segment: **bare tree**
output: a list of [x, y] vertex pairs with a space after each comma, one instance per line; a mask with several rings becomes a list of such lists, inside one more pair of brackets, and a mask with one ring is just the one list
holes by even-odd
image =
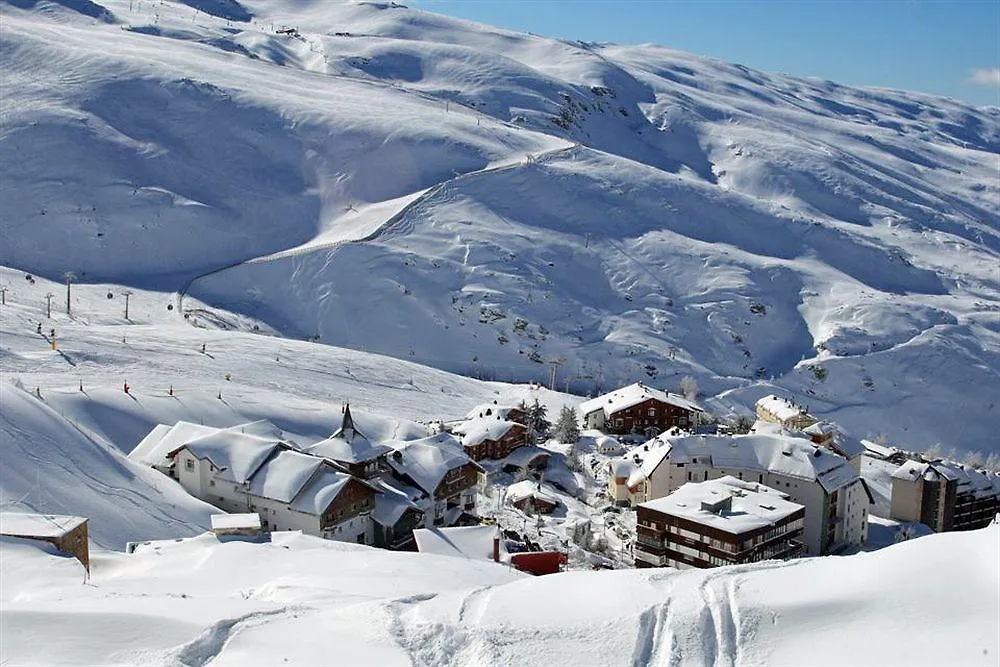
[[966, 453], [963, 462], [964, 464], [975, 469], [981, 469], [985, 463], [985, 458], [982, 452], [976, 451]]
[[927, 448], [923, 453], [923, 456], [927, 459], [931, 460], [938, 459], [942, 457], [942, 447], [940, 443], [935, 443]]
[[683, 396], [688, 400], [693, 402], [697, 398], [699, 391], [698, 383], [693, 376], [688, 375], [682, 378], [680, 382], [680, 386]]

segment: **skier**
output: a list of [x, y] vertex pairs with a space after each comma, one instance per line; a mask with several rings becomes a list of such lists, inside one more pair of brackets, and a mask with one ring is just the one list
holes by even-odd
[[130, 389], [129, 386], [126, 381], [123, 385], [123, 390], [125, 394], [129, 394]]
[[42, 335], [42, 327], [41, 322], [39, 322], [36, 330], [37, 334]]

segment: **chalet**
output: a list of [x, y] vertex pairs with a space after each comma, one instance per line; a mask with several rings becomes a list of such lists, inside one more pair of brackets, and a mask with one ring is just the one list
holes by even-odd
[[307, 453], [329, 459], [341, 465], [351, 474], [369, 480], [387, 469], [386, 456], [392, 451], [390, 447], [383, 445], [373, 445], [356, 427], [349, 406], [345, 404], [342, 410], [342, 422], [340, 427], [328, 438], [303, 449]]
[[[217, 433], [219, 428], [181, 421], [173, 425], [160, 424], [153, 428], [132, 450], [128, 455], [129, 460], [151, 467], [166, 475], [177, 478], [177, 473], [174, 467], [175, 462], [171, 454], [184, 444], [202, 437]], [[248, 427], [253, 435], [265, 422], [255, 422], [226, 429], [244, 433]]]
[[500, 405], [495, 399], [492, 403], [482, 404], [475, 407], [466, 414], [465, 421], [477, 419], [496, 419], [518, 423], [522, 425], [526, 425], [526, 411], [523, 405], [509, 406], [511, 405]]
[[605, 435], [601, 435], [595, 439], [595, 448], [598, 453], [610, 456], [617, 456], [624, 453], [625, 449], [619, 441], [613, 437]]
[[791, 501], [805, 506], [805, 522], [803, 539], [807, 552], [813, 555], [823, 555], [863, 543], [867, 535], [868, 506], [874, 502], [867, 486], [849, 462], [801, 437], [773, 434], [752, 434], [741, 436], [702, 435], [659, 439], [629, 481], [636, 487], [634, 496], [639, 503], [664, 497], [690, 482], [701, 482], [729, 475], [745, 481], [758, 483], [787, 493]]
[[788, 500], [788, 494], [756, 483], [743, 481], [729, 475], [709, 481], [687, 483], [665, 497], [645, 502], [637, 506], [637, 533], [635, 547], [635, 566], [643, 567], [709, 568], [719, 566], [793, 557], [803, 551], [802, 538], [806, 508]]
[[496, 460], [505, 458], [518, 448], [524, 446], [527, 442], [527, 430], [525, 426], [516, 422], [487, 417], [470, 420], [454, 427], [454, 432], [461, 435], [461, 444], [470, 458], [477, 461], [487, 458]]
[[778, 424], [787, 429], [803, 430], [816, 423], [817, 419], [809, 414], [806, 409], [785, 398], [772, 394], [759, 399], [755, 405], [757, 418], [763, 421]]
[[850, 461], [856, 472], [861, 473], [861, 457], [865, 454], [866, 450], [862, 442], [841, 431], [836, 424], [826, 421], [818, 421], [802, 430], [812, 442]]
[[260, 537], [262, 533], [261, 515], [254, 513], [241, 513], [239, 514], [215, 514], [211, 516], [211, 531], [216, 537], [239, 538], [253, 538]]
[[300, 530], [304, 533], [332, 540], [372, 544], [374, 540], [374, 529], [371, 522], [371, 515], [379, 489], [370, 483], [353, 476], [331, 461], [294, 450], [284, 449], [273, 452], [270, 458], [251, 476], [245, 489], [247, 508], [261, 515], [263, 525], [272, 531], [283, 530]]
[[909, 460], [892, 473], [890, 517], [900, 521], [918, 521], [938, 532], [976, 529], [987, 526], [1000, 510], [1000, 476], [982, 471], [950, 461], [937, 460], [920, 462]]
[[279, 451], [293, 449], [290, 445], [273, 437], [237, 432], [230, 429], [220, 429], [212, 433], [190, 441], [168, 453], [168, 458], [175, 460], [172, 468], [177, 479], [185, 490], [192, 495], [227, 512], [239, 513], [248, 511], [248, 490], [250, 479], [272, 455]]
[[586, 428], [599, 430], [613, 434], [640, 433], [652, 438], [673, 426], [688, 428], [697, 425], [704, 412], [702, 408], [681, 396], [653, 388], [639, 382], [583, 402], [579, 407]]
[[88, 573], [90, 572], [88, 529], [88, 519], [81, 517], [60, 515], [0, 512], [0, 535], [49, 543], [63, 553], [76, 557], [83, 565]]
[[453, 525], [465, 514], [475, 514], [476, 488], [479, 476], [484, 470], [466, 454], [458, 440], [450, 434], [441, 433], [424, 439], [396, 443], [387, 461], [393, 475], [399, 483], [417, 490], [426, 516], [435, 525]]
[[[370, 544], [375, 538], [370, 516], [378, 489], [358, 478], [333, 461], [301, 452], [272, 425], [266, 422], [255, 423], [224, 429], [190, 428], [194, 425], [177, 424], [173, 429], [153, 429], [158, 438], [147, 436], [143, 450], [137, 458], [171, 473], [190, 494], [227, 512], [236, 514], [254, 512], [259, 515], [263, 531], [300, 530], [307, 534], [329, 539]], [[163, 457], [172, 462], [164, 465]]]
[[542, 490], [540, 483], [528, 479], [508, 486], [506, 493], [506, 500], [512, 505], [523, 511], [544, 514], [551, 514], [559, 505], [558, 499]]

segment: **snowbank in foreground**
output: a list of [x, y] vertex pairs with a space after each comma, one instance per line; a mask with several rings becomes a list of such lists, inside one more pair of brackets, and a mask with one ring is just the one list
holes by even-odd
[[[91, 585], [82, 585], [82, 568], [69, 567], [67, 560], [19, 541], [4, 541], [0, 570], [0, 606], [4, 611], [0, 660], [18, 664], [235, 664], [522, 665], [604, 665], [857, 664], [998, 664], [1000, 526], [974, 532], [937, 535], [848, 559], [832, 557], [679, 573], [673, 570], [574, 572], [535, 579], [495, 564], [413, 553], [395, 553], [279, 532], [268, 544], [219, 543], [209, 535], [141, 547], [135, 554], [95, 553]], [[912, 650], [915, 637], [928, 638]]]

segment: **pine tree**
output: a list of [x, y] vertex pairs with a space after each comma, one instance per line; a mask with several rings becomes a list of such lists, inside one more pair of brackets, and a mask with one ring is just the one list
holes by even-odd
[[569, 406], [563, 406], [561, 410], [552, 434], [560, 443], [576, 443], [580, 436], [580, 430], [576, 410]]
[[526, 426], [530, 434], [533, 438], [535, 442], [542, 441], [548, 438], [551, 429], [551, 425], [547, 418], [547, 410], [545, 406], [540, 404], [536, 397], [532, 405], [526, 407]]

